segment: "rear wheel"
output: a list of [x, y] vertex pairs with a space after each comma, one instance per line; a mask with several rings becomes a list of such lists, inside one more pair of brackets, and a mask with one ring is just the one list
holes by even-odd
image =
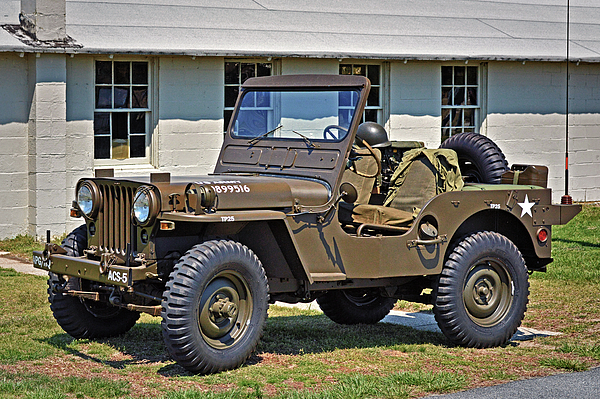
[[489, 138], [480, 134], [471, 132], [466, 132], [454, 135], [444, 141], [440, 147], [454, 150], [457, 154], [461, 173], [466, 182], [473, 183], [500, 183], [502, 174], [508, 170], [508, 164], [504, 155], [500, 148]]
[[529, 286], [525, 263], [517, 247], [504, 236], [494, 232], [479, 232], [465, 238], [457, 244], [444, 266], [436, 289], [434, 303], [434, 314], [440, 328], [447, 338], [456, 344], [469, 347], [484, 348], [506, 344], [517, 330], [524, 316], [528, 300]]
[[[120, 335], [130, 330], [135, 324], [139, 317], [139, 313], [116, 307], [106, 303], [83, 299], [53, 291], [52, 287], [65, 284], [64, 278], [50, 271], [48, 283], [48, 297], [53, 315], [64, 331], [75, 338], [100, 338]], [[67, 252], [67, 256], [83, 256], [83, 251], [87, 246], [87, 237], [86, 226], [82, 225], [70, 233], [62, 242], [62, 246]], [[89, 281], [74, 277], [70, 277], [64, 289], [77, 291], [86, 290]]]
[[333, 321], [340, 324], [374, 324], [380, 321], [388, 314], [395, 304], [395, 299], [391, 298], [383, 297], [377, 292], [371, 290], [359, 289], [350, 289], [346, 290], [338, 290], [330, 291], [316, 299], [323, 313]]
[[232, 241], [209, 241], [195, 246], [185, 254], [175, 266], [167, 284], [163, 299], [162, 326], [165, 343], [172, 357], [187, 370], [197, 373], [210, 373], [235, 368], [244, 363], [255, 349], [261, 336], [267, 315], [268, 303], [268, 288], [267, 279], [261, 263], [253, 252], [242, 244]]

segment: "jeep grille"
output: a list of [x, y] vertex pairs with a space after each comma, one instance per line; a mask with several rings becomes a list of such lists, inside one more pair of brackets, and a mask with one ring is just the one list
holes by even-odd
[[99, 242], [99, 248], [101, 252], [107, 252], [124, 255], [126, 254], [126, 248], [131, 236], [131, 213], [132, 199], [135, 191], [135, 187], [118, 185], [111, 183], [100, 183], [98, 185], [103, 199], [102, 203], [102, 207], [98, 218], [97, 235]]

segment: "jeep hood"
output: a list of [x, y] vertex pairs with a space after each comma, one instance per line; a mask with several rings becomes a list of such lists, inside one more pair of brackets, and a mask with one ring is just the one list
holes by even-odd
[[[331, 193], [326, 184], [317, 180], [302, 178], [291, 178], [271, 176], [225, 175], [211, 175], [209, 176], [187, 177], [172, 177], [169, 182], [155, 182], [151, 183], [159, 189], [161, 194], [162, 211], [183, 210], [185, 199], [186, 191], [191, 185], [211, 187], [217, 195], [217, 210], [224, 210], [289, 208], [296, 204], [304, 206], [319, 206], [328, 202]], [[173, 197], [177, 197], [177, 204], [173, 203]]]

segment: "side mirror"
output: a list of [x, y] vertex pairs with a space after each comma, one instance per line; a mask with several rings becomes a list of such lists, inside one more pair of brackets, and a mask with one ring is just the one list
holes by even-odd
[[340, 195], [343, 200], [348, 203], [355, 203], [358, 198], [358, 193], [356, 188], [353, 184], [346, 182], [345, 182], [341, 184], [340, 189]]

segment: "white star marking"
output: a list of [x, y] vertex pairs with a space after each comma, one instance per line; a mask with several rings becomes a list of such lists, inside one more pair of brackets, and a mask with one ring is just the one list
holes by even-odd
[[518, 204], [522, 209], [521, 216], [522, 218], [525, 214], [529, 214], [532, 218], [532, 214], [531, 210], [532, 208], [535, 204], [535, 202], [529, 202], [527, 193], [525, 199], [526, 200], [522, 203], [518, 203]]

